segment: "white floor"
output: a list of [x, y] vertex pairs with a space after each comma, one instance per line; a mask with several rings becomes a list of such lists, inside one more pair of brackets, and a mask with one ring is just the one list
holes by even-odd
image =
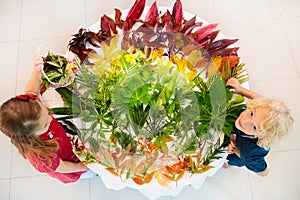
[[[284, 100], [292, 110], [295, 120], [294, 132], [274, 147], [267, 158], [272, 173], [266, 178], [260, 178], [242, 169], [235, 168], [221, 169], [204, 183], [203, 187], [197, 190], [187, 186], [177, 197], [162, 197], [161, 199], [176, 199], [249, 200], [295, 200], [300, 199], [300, 122], [300, 107], [298, 106], [300, 94], [300, 0], [201, 0], [197, 1], [187, 0], [182, 0], [185, 10], [201, 17], [209, 22], [218, 22], [222, 32], [227, 38], [240, 38], [237, 44], [240, 48], [239, 54], [246, 65], [251, 78], [250, 83], [251, 89], [270, 97]], [[0, 80], [1, 90], [0, 101], [2, 102], [18, 93], [22, 92], [32, 69], [31, 59], [34, 52], [40, 44], [44, 44], [57, 52], [64, 53], [71, 35], [75, 33], [82, 27], [87, 27], [96, 22], [103, 13], [112, 14], [115, 7], [124, 9], [133, 4], [134, 0], [117, 0], [113, 1], [101, 0], [53, 0], [49, 1], [41, 0], [0, 0]], [[134, 200], [147, 199], [137, 191], [130, 189], [119, 191], [107, 189], [99, 178], [80, 181], [74, 184], [64, 185], [49, 177], [38, 173], [20, 156], [4, 135], [0, 133], [0, 157], [1, 161], [0, 170], [0, 200], [51, 200], [55, 199], [74, 200], [86, 200], [129, 199]], [[172, 6], [175, 0], [158, 1], [159, 6]], [[149, 5], [153, 1], [148, 1]]]

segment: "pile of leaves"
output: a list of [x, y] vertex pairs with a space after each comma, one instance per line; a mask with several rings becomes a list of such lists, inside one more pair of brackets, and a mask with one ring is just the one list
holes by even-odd
[[42, 71], [42, 83], [41, 81], [42, 89], [41, 91], [42, 93], [51, 86], [54, 87], [63, 87], [68, 85], [72, 82], [75, 77], [75, 74], [77, 70], [77, 67], [75, 63], [67, 60], [64, 56], [54, 54], [50, 51], [48, 51], [48, 54], [44, 57], [43, 58], [44, 65]]
[[[121, 10], [115, 8], [115, 15], [113, 19], [104, 14], [100, 19], [100, 30], [96, 33], [87, 29], [80, 29], [69, 42], [69, 50], [77, 55], [83, 61], [88, 62], [88, 55], [95, 52], [95, 48], [101, 48], [101, 42], [109, 43], [110, 39], [115, 35], [121, 32], [124, 36], [122, 44], [122, 49], [127, 50], [132, 47], [146, 51], [148, 48], [155, 49], [166, 47], [169, 53], [179, 51], [188, 45], [191, 40], [200, 48], [205, 52], [198, 61], [196, 68], [210, 64], [208, 76], [213, 73], [220, 72], [224, 73], [223, 79], [226, 83], [228, 77], [234, 77], [239, 79], [241, 83], [247, 81], [248, 79], [243, 70], [243, 64], [240, 64], [240, 59], [237, 53], [239, 47], [231, 47], [238, 39], [217, 39], [220, 30], [216, 29], [218, 24], [204, 24], [198, 21], [196, 16], [190, 19], [185, 19], [183, 13], [182, 4], [180, 0], [176, 0], [171, 12], [168, 10], [161, 15], [159, 11], [155, 0], [148, 11], [144, 20], [140, 19], [145, 7], [146, 0], [136, 0], [134, 4], [129, 11], [124, 21]], [[138, 37], [136, 33], [131, 34], [136, 31], [142, 36]], [[182, 53], [191, 53], [188, 51]]]
[[[60, 87], [56, 89], [64, 99], [65, 107], [52, 109], [64, 126], [67, 132], [78, 133], [80, 139], [84, 145], [75, 144], [77, 152], [86, 163], [98, 163], [104, 166], [110, 173], [120, 177], [124, 181], [131, 179], [138, 184], [148, 183], [154, 178], [162, 185], [166, 187], [173, 181], [179, 181], [186, 173], [197, 174], [205, 172], [213, 167], [211, 163], [220, 156], [228, 142], [236, 118], [244, 105], [242, 96], [233, 94], [224, 84], [229, 78], [235, 77], [242, 82], [249, 80], [244, 71], [244, 64], [240, 63], [237, 53], [238, 47], [230, 47], [237, 39], [224, 39], [216, 40], [219, 30], [216, 30], [217, 24], [208, 24], [202, 26], [202, 22], [196, 22], [196, 16], [188, 20], [184, 19], [180, 0], [176, 0], [172, 12], [168, 11], [160, 15], [155, 1], [151, 6], [144, 20], [140, 19], [145, 6], [145, 0], [137, 0], [127, 15], [125, 20], [122, 19], [122, 12], [116, 8], [115, 19], [105, 15], [101, 17], [100, 27], [97, 33], [81, 28], [69, 43], [69, 49], [80, 58], [79, 67], [73, 87]], [[81, 124], [74, 124], [72, 119], [80, 119]]]

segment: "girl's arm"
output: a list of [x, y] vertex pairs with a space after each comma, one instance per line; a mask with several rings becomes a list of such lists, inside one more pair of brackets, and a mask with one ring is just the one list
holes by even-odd
[[43, 68], [43, 59], [40, 55], [36, 54], [33, 58], [33, 60], [34, 70], [33, 70], [25, 88], [25, 92], [31, 92], [37, 94], [37, 95], [40, 94], [41, 75], [42, 74], [41, 69], [42, 66]]
[[237, 79], [235, 78], [231, 78], [227, 81], [226, 86], [230, 86], [236, 91], [234, 92], [242, 95], [250, 99], [257, 98], [257, 97], [261, 97], [263, 96], [253, 91], [247, 89], [241, 86], [241, 85]]
[[88, 169], [85, 164], [79, 163], [75, 163], [68, 161], [64, 161], [60, 159], [60, 161], [59, 165], [55, 171], [56, 172], [64, 173], [68, 173], [84, 171], [88, 171]]

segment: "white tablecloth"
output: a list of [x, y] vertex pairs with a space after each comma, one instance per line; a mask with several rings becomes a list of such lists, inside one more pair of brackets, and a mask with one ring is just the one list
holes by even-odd
[[185, 186], [190, 185], [195, 189], [199, 189], [205, 181], [207, 177], [213, 176], [222, 166], [227, 157], [227, 153], [223, 153], [220, 159], [216, 160], [210, 164], [215, 167], [206, 172], [199, 174], [195, 174], [185, 173], [183, 177], [177, 182], [172, 182], [169, 188], [164, 187], [158, 183], [154, 177], [150, 183], [142, 185], [137, 184], [131, 179], [124, 181], [121, 180], [120, 177], [115, 176], [106, 170], [104, 166], [96, 163], [86, 165], [90, 169], [99, 175], [105, 185], [109, 189], [120, 190], [126, 188], [126, 187], [135, 189], [141, 192], [145, 196], [150, 199], [156, 199], [162, 196], [168, 195], [173, 197], [178, 195]]
[[[198, 189], [202, 186], [205, 181], [207, 177], [213, 176], [222, 166], [226, 159], [228, 153], [222, 153], [220, 159], [216, 160], [213, 163], [209, 164], [215, 167], [206, 172], [199, 174], [193, 174], [187, 173], [177, 182], [172, 182], [169, 188], [164, 187], [157, 182], [154, 177], [150, 183], [142, 185], [137, 184], [131, 179], [125, 180], [127, 181], [122, 181], [120, 177], [115, 176], [105, 169], [105, 166], [96, 163], [88, 164], [88, 168], [97, 173], [102, 180], [105, 185], [108, 189], [120, 190], [126, 188], [126, 187], [135, 189], [141, 192], [145, 196], [150, 199], [156, 199], [162, 196], [168, 195], [173, 197], [178, 195], [184, 187], [189, 185], [196, 189]], [[89, 30], [93, 31], [97, 33], [100, 27], [100, 22], [98, 21], [91, 26], [90, 26]], [[184, 16], [186, 19], [190, 19], [196, 15], [184, 12]], [[159, 7], [159, 11], [162, 11], [163, 14], [166, 9], [171, 10], [173, 9], [170, 7]], [[208, 24], [206, 21], [198, 17], [197, 16], [197, 21], [202, 21], [204, 25]], [[127, 15], [129, 9], [127, 10], [123, 10], [122, 13], [123, 13], [122, 18]], [[146, 7], [141, 19], [145, 16], [149, 7]], [[217, 39], [225, 37], [220, 33], [219, 33]], [[248, 88], [248, 82], [243, 84], [244, 87]], [[113, 18], [114, 14], [109, 16]]]

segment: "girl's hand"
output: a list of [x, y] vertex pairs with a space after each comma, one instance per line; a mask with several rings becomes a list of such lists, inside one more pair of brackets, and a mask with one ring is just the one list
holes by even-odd
[[35, 70], [41, 72], [42, 70], [43, 64], [44, 64], [42, 56], [40, 54], [36, 53], [33, 58], [33, 62], [34, 68]]
[[85, 172], [89, 170], [89, 168], [82, 162], [80, 162], [79, 165], [79, 171], [85, 171]]
[[227, 81], [226, 86], [229, 86], [233, 88], [235, 93], [241, 94], [239, 93], [241, 92], [243, 87], [241, 85], [237, 79], [235, 78], [231, 78]]
[[228, 154], [232, 154], [236, 152], [237, 148], [236, 143], [235, 141], [231, 140], [229, 146], [228, 144], [227, 150]]

